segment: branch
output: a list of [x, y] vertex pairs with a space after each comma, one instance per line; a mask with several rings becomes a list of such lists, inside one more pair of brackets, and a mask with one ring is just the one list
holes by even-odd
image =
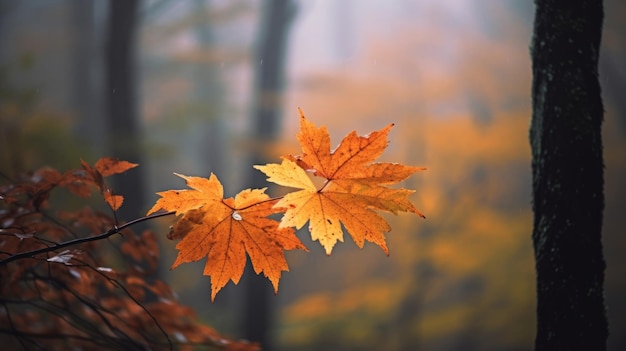
[[36, 255], [53, 251], [67, 247], [78, 245], [83, 243], [105, 239], [113, 235], [118, 233], [122, 230], [135, 224], [156, 218], [176, 214], [173, 210], [172, 212], [166, 212], [154, 214], [136, 219], [119, 226], [115, 226], [107, 232], [91, 237], [75, 239], [44, 248], [20, 253], [14, 254], [4, 259], [0, 260], [0, 267], [13, 261], [24, 258], [32, 257]]

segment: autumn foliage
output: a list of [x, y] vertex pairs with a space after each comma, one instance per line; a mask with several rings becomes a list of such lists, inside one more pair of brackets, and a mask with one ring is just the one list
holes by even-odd
[[[81, 168], [62, 173], [48, 167], [0, 185], [0, 329], [2, 349], [89, 350], [103, 349], [138, 350], [192, 349], [196, 346], [203, 345], [226, 350], [256, 350], [258, 345], [229, 340], [196, 320], [192, 309], [179, 303], [174, 293], [167, 284], [153, 277], [159, 258], [159, 252], [154, 234], [150, 231], [134, 233], [127, 224], [118, 224], [114, 218], [103, 211], [90, 207], [67, 209], [63, 205], [81, 198], [87, 198], [96, 190], [112, 210], [122, 205], [122, 196], [114, 194], [104, 181], [106, 177], [131, 169], [135, 164], [104, 157], [92, 166], [83, 161]], [[119, 235], [121, 240], [113, 240], [112, 235]]]
[[[257, 274], [263, 273], [272, 283], [277, 293], [281, 272], [289, 270], [282, 251], [306, 248], [295, 235], [293, 228], [300, 229], [308, 222], [312, 240], [319, 241], [329, 256], [336, 241], [343, 241], [342, 224], [359, 247], [363, 247], [365, 241], [373, 242], [389, 254], [384, 234], [391, 230], [388, 224], [374, 209], [393, 213], [410, 212], [424, 217], [407, 198], [413, 191], [405, 189], [392, 189], [387, 186], [401, 181], [424, 168], [407, 166], [395, 163], [372, 163], [381, 155], [388, 144], [388, 134], [393, 124], [365, 136], [358, 136], [355, 131], [346, 136], [335, 150], [331, 151], [330, 135], [325, 127], [318, 128], [300, 112], [301, 130], [297, 137], [302, 149], [302, 154], [284, 156], [282, 163], [254, 167], [269, 176], [268, 181], [284, 186], [299, 189], [280, 198], [270, 199], [263, 189], [245, 189], [233, 198], [223, 199], [223, 188], [216, 176], [212, 174], [209, 179], [180, 175], [191, 189], [183, 190], [168, 190], [157, 194], [161, 196], [147, 214], [151, 214], [161, 209], [174, 212], [180, 217], [168, 237], [172, 239], [182, 239], [177, 246], [179, 253], [172, 270], [182, 263], [197, 261], [207, 257], [204, 273], [212, 278], [212, 301], [220, 289], [231, 280], [237, 285], [243, 273], [247, 253]], [[325, 181], [318, 189], [309, 176], [320, 177]], [[279, 222], [267, 217], [276, 213], [284, 214]]]
[[[149, 230], [137, 235], [129, 228], [136, 223], [163, 216], [176, 215], [177, 219], [167, 237], [177, 242], [178, 256], [171, 268], [206, 258], [204, 274], [210, 276], [212, 285], [211, 300], [231, 279], [236, 285], [242, 276], [248, 255], [257, 274], [264, 273], [277, 293], [282, 272], [289, 269], [284, 250], [308, 250], [296, 235], [296, 231], [308, 222], [311, 239], [320, 243], [329, 256], [336, 242], [343, 241], [343, 226], [360, 248], [368, 240], [389, 254], [384, 234], [392, 229], [377, 210], [393, 213], [410, 212], [424, 217], [407, 198], [413, 190], [388, 188], [423, 169], [394, 163], [374, 163], [387, 146], [391, 125], [365, 136], [351, 132], [332, 152], [329, 133], [325, 127], [318, 128], [301, 114], [301, 130], [297, 137], [302, 147], [302, 154], [284, 156], [280, 164], [256, 165], [256, 169], [266, 174], [270, 182], [297, 190], [272, 199], [264, 189], [245, 189], [233, 197], [225, 198], [222, 184], [214, 174], [207, 178], [178, 175], [186, 181], [188, 189], [163, 191], [147, 216], [119, 224], [115, 214], [123, 203], [123, 196], [112, 191], [104, 179], [133, 169], [137, 164], [104, 157], [93, 165], [81, 160], [82, 167], [62, 173], [48, 167], [0, 185], [0, 316], [0, 333], [13, 336], [10, 347], [57, 349], [97, 348], [132, 349], [183, 349], [203, 345], [229, 350], [256, 350], [257, 345], [227, 339], [197, 322], [191, 309], [180, 304], [167, 284], [152, 277], [160, 258], [155, 235]], [[108, 208], [98, 210], [88, 206], [78, 209], [62, 205], [77, 197], [85, 199], [95, 192], [101, 196]], [[319, 187], [311, 178], [320, 178]]]

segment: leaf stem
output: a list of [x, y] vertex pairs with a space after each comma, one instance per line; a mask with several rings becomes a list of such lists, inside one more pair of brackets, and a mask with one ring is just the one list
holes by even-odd
[[262, 201], [257, 202], [241, 208], [236, 209], [232, 208], [234, 210], [244, 210], [250, 208], [254, 206], [268, 202], [281, 200], [284, 196], [279, 196], [281, 197], [276, 197], [267, 199]]
[[320, 189], [317, 190], [317, 193], [321, 193], [331, 181], [331, 179], [326, 178], [326, 180]]
[[118, 233], [122, 230], [133, 225], [156, 218], [157, 218], [176, 214], [173, 211], [169, 212], [164, 212], [150, 215], [132, 220], [120, 226], [115, 226], [106, 232], [95, 236], [70, 240], [68, 241], [53, 245], [45, 248], [18, 253], [10, 256], [4, 259], [0, 260], [0, 267], [13, 261], [24, 258], [32, 257], [36, 255], [49, 252], [67, 247], [73, 246], [93, 241], [105, 239], [113, 235]]

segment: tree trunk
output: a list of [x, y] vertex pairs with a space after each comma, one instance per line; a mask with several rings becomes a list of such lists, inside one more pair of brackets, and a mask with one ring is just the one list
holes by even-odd
[[[295, 4], [290, 0], [272, 0], [267, 3], [262, 21], [257, 56], [257, 71], [252, 122], [254, 129], [254, 140], [261, 146], [276, 139], [280, 135], [281, 115], [281, 96], [284, 78], [287, 38], [289, 25], [295, 13]], [[267, 280], [254, 274], [249, 262], [247, 266], [248, 287], [246, 291], [246, 300], [244, 322], [244, 332], [247, 339], [260, 343], [265, 351], [273, 349], [268, 334], [272, 320], [270, 299], [272, 292]], [[266, 187], [265, 175], [260, 172], [253, 170], [248, 178], [247, 184], [252, 187]], [[268, 163], [266, 156], [262, 153], [263, 147], [257, 147], [251, 156], [251, 165]]]
[[[211, 171], [223, 172], [225, 168], [224, 160], [228, 158], [228, 148], [224, 147], [227, 143], [225, 129], [222, 116], [223, 102], [226, 99], [218, 65], [214, 62], [201, 61], [191, 67], [193, 71], [193, 95], [191, 99], [191, 112], [194, 116], [193, 122], [195, 126], [191, 132], [191, 150], [185, 151], [197, 156], [193, 157], [197, 162], [202, 173], [208, 176]], [[198, 49], [204, 53], [208, 53], [215, 49], [214, 26], [210, 21], [207, 10], [210, 5], [204, 0], [196, 0], [193, 4], [193, 9], [196, 15], [205, 14], [203, 21], [194, 25], [194, 35], [197, 41]], [[197, 121], [202, 121], [198, 126]]]
[[102, 33], [104, 22], [95, 14], [103, 11], [108, 4], [96, 2], [95, 0], [71, 0], [69, 4], [71, 8], [71, 35], [73, 40], [71, 57], [72, 61], [69, 80], [72, 84], [71, 96], [77, 123], [73, 132], [80, 137], [81, 141], [87, 141], [90, 147], [88, 151], [93, 155], [108, 155], [107, 134], [102, 131], [106, 130], [104, 81], [105, 67], [104, 35]]
[[603, 118], [603, 107], [598, 76], [598, 62], [603, 16], [602, 1], [588, 0], [567, 1], [561, 0], [537, 0], [534, 31], [531, 49], [533, 76], [532, 90], [533, 108], [530, 136], [532, 155], [534, 226], [532, 235], [535, 254], [537, 278], [537, 323], [536, 350], [605, 350], [608, 331], [603, 294], [604, 271], [605, 267], [601, 241], [602, 219], [604, 206], [601, 126]]
[[[110, 8], [106, 54], [106, 63], [107, 129], [108, 140], [111, 156], [132, 162], [140, 163], [141, 153], [141, 137], [139, 121], [137, 117], [137, 110], [135, 88], [135, 57], [134, 47], [138, 0], [110, 0]], [[122, 194], [125, 202], [118, 212], [119, 218], [127, 221], [135, 218], [143, 214], [144, 182], [141, 176], [141, 168], [137, 168], [118, 178], [113, 188], [114, 192]]]

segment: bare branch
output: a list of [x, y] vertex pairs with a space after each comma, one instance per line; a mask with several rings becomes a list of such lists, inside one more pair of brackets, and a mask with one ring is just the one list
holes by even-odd
[[122, 230], [135, 224], [156, 218], [175, 214], [175, 212], [163, 212], [139, 218], [128, 222], [120, 226], [115, 226], [106, 232], [95, 236], [71, 240], [40, 249], [14, 254], [4, 259], [0, 260], [0, 267], [18, 259], [29, 258], [41, 254], [72, 246], [94, 241], [105, 239], [113, 235], [118, 233]]

